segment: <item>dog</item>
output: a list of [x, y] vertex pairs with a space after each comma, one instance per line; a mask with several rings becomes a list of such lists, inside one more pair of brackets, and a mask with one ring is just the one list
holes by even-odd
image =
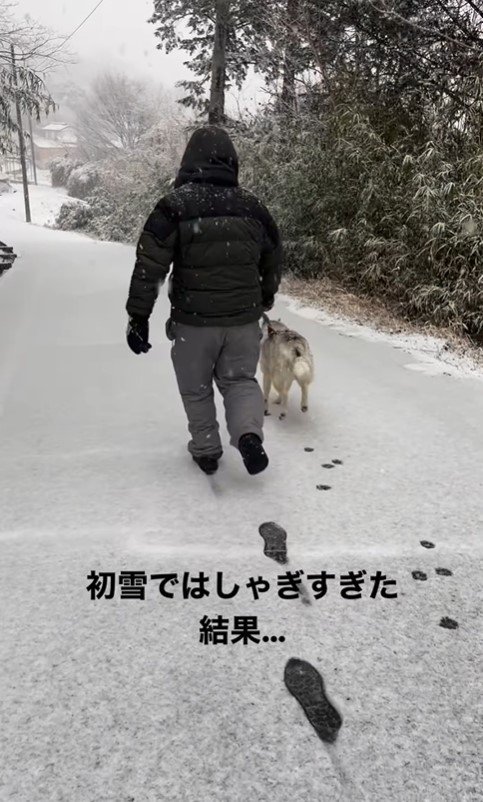
[[294, 380], [298, 383], [301, 389], [301, 411], [305, 413], [308, 409], [308, 388], [314, 377], [314, 364], [313, 357], [307, 340], [297, 332], [290, 329], [280, 321], [270, 320], [265, 314], [263, 318], [260, 367], [263, 375], [263, 391], [265, 403], [265, 415], [270, 414], [268, 408], [269, 396], [272, 385], [279, 395], [275, 403], [282, 405], [279, 419], [284, 419], [287, 413], [288, 395]]

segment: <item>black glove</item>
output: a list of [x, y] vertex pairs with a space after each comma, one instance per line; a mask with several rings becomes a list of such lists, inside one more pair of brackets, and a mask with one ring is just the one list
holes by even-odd
[[262, 304], [264, 312], [265, 311], [270, 311], [272, 308], [274, 304], [274, 296], [270, 296], [272, 297], [264, 298]]
[[147, 353], [152, 346], [148, 341], [149, 337], [149, 325], [148, 318], [134, 317], [129, 318], [126, 335], [127, 337], [127, 342], [131, 350], [136, 354]]

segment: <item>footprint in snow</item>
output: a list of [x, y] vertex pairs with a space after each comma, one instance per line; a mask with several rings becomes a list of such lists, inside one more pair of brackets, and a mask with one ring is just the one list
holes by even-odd
[[444, 568], [436, 568], [435, 570], [436, 574], [443, 576], [451, 576], [453, 575], [451, 570]]
[[301, 706], [307, 718], [323, 742], [331, 744], [335, 742], [342, 723], [342, 717], [326, 696], [323, 677], [311, 664], [303, 660], [292, 658], [286, 664], [284, 675], [284, 681], [288, 690], [297, 700]]
[[323, 484], [318, 484], [316, 487], [316, 489], [320, 490], [324, 490], [326, 491], [331, 489], [331, 486], [330, 486]]
[[429, 541], [423, 540], [421, 540], [420, 543], [423, 547], [428, 549], [435, 548], [435, 544]]
[[285, 564], [288, 562], [287, 553], [287, 533], [281, 526], [274, 522], [265, 522], [260, 525], [259, 532], [264, 541], [264, 555], [281, 564]]
[[415, 580], [419, 580], [423, 581], [427, 580], [427, 574], [421, 571], [415, 570], [416, 571], [412, 571], [412, 576]]
[[458, 628], [459, 624], [454, 620], [448, 617], [442, 617], [439, 624], [442, 628], [454, 629]]

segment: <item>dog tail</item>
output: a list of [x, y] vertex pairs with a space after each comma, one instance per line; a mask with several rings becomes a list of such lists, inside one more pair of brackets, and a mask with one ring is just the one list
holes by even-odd
[[312, 371], [311, 366], [303, 355], [297, 354], [293, 367], [294, 376], [299, 383], [309, 383], [312, 379]]

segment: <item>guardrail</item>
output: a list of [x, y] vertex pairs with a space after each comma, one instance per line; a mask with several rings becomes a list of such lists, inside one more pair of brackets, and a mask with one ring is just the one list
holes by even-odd
[[11, 268], [17, 256], [13, 251], [13, 248], [0, 241], [0, 276], [6, 271]]

